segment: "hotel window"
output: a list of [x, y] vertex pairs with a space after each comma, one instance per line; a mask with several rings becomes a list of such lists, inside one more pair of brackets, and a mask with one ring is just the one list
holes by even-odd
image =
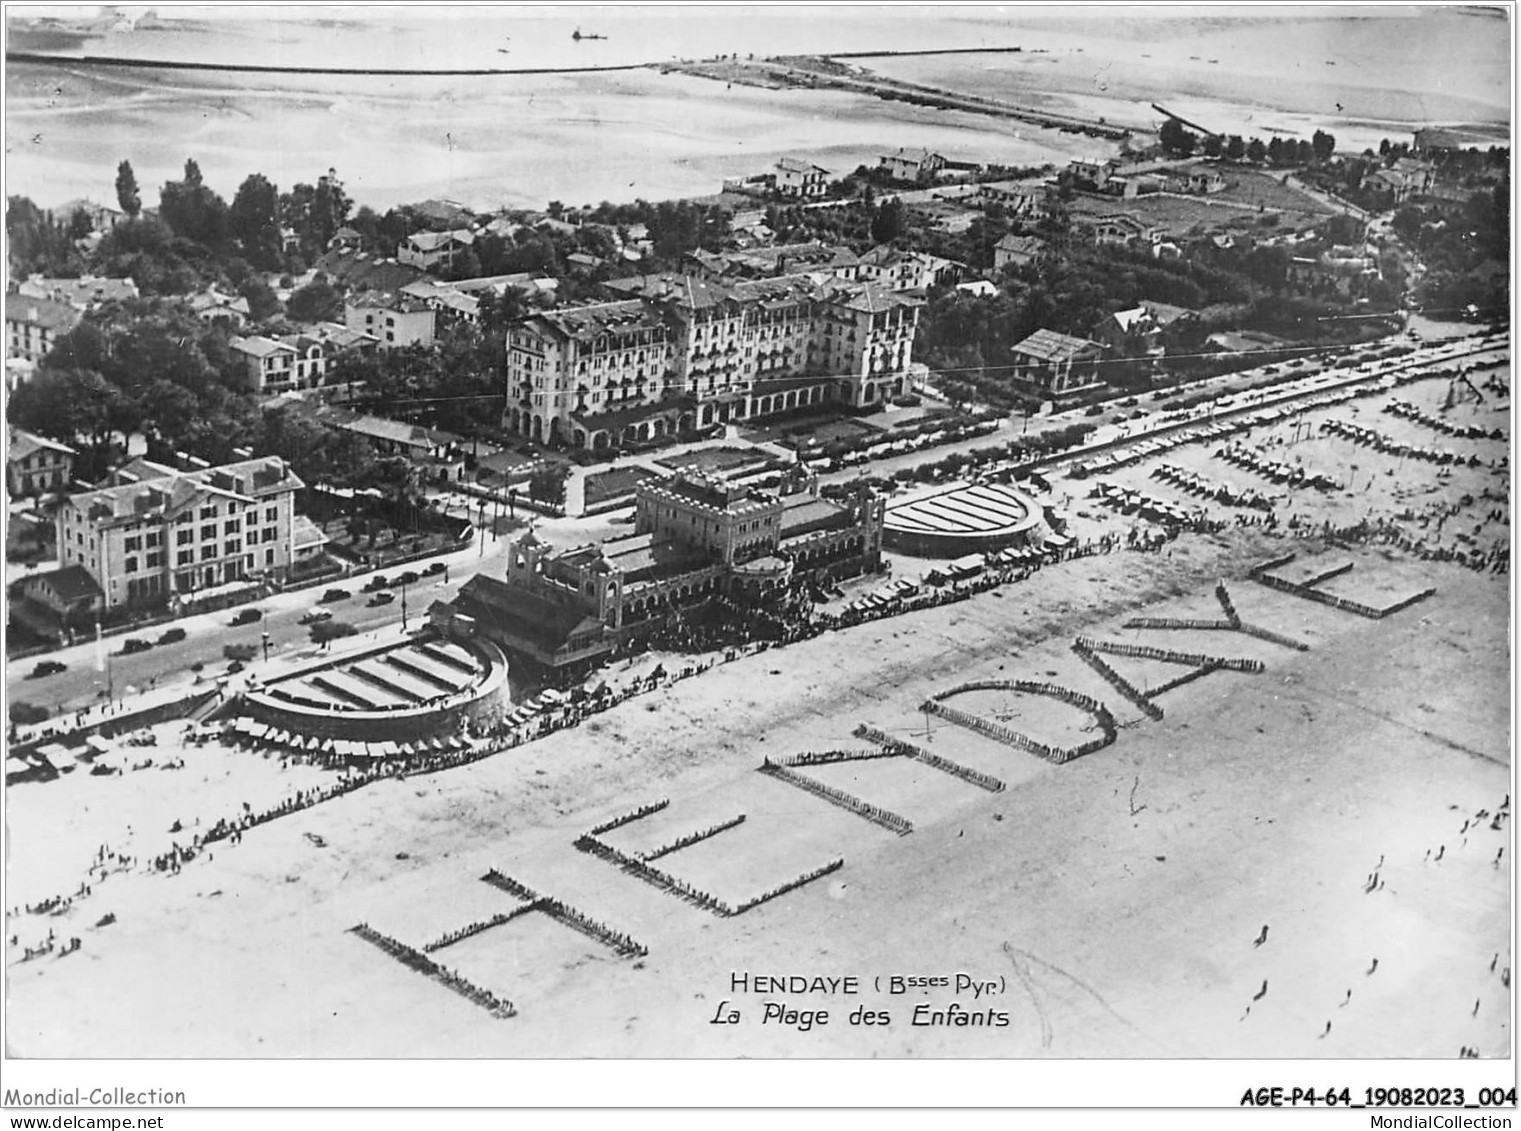
[[161, 555], [157, 552], [149, 552], [146, 556], [146, 568], [152, 569], [160, 567], [161, 561]]
[[128, 573], [132, 573], [137, 571], [137, 558], [134, 556], [125, 557], [124, 566], [124, 571]]
[[176, 565], [189, 565], [193, 563], [194, 559], [193, 551], [189, 550], [177, 552], [176, 561]]
[[205, 561], [214, 559], [216, 556], [216, 545], [207, 545], [202, 548], [201, 555], [201, 560]]
[[278, 507], [268, 507], [265, 512], [265, 521], [273, 523], [277, 521], [278, 517]]
[[232, 519], [224, 523], [224, 534], [235, 534], [240, 532], [241, 524], [239, 520]]
[[231, 540], [225, 543], [224, 553], [229, 556], [241, 553], [241, 540]]
[[204, 520], [214, 518], [218, 516], [218, 509], [214, 504], [200, 508], [200, 518]]
[[150, 549], [160, 546], [161, 542], [161, 535], [156, 532], [149, 532], [145, 538], [145, 546]]
[[207, 541], [214, 540], [217, 536], [217, 528], [215, 524], [210, 524], [201, 527], [200, 536], [203, 541]]
[[129, 552], [134, 552], [141, 549], [141, 537], [129, 537], [124, 540], [124, 551]]
[[190, 544], [194, 538], [194, 531], [188, 528], [180, 530], [176, 532], [176, 544], [181, 546]]

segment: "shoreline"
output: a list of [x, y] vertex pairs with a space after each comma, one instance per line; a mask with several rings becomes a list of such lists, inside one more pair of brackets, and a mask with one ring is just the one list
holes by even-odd
[[[5, 61], [46, 65], [84, 65], [131, 69], [158, 69], [250, 73], [394, 77], [470, 77], [617, 72], [649, 68], [677, 69], [702, 65], [710, 60], [679, 60], [675, 63], [657, 61], [565, 67], [481, 68], [454, 69], [390, 68], [354, 68], [208, 62], [186, 60], [142, 59], [123, 56], [71, 55], [24, 51], [6, 51]], [[817, 56], [820, 60], [877, 57], [1015, 53], [1023, 51], [1020, 47], [981, 47], [845, 52]]]
[[71, 56], [15, 51], [5, 53], [7, 63], [28, 63], [44, 65], [93, 66], [122, 69], [175, 70], [246, 73], [390, 77], [477, 77], [631, 71], [654, 65], [645, 63], [543, 68], [406, 69], [313, 67], [307, 66], [224, 63], [126, 58], [118, 56]]

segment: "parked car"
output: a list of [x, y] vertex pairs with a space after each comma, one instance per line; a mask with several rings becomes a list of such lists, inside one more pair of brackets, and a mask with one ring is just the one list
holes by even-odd
[[177, 643], [184, 640], [187, 634], [185, 629], [180, 627], [175, 627], [165, 631], [156, 639], [156, 644], [162, 646]]
[[149, 650], [154, 646], [150, 641], [139, 638], [129, 638], [124, 641], [122, 650], [120, 654], [129, 655], [138, 653]]
[[258, 622], [262, 617], [262, 610], [255, 608], [248, 608], [239, 611], [232, 619], [230, 623], [235, 627]]
[[227, 674], [232, 675], [237, 674], [244, 670], [245, 666], [244, 662], [240, 661], [234, 661], [227, 667]]
[[343, 600], [349, 598], [351, 595], [349, 591], [339, 588], [333, 588], [326, 590], [320, 599], [320, 603], [331, 603]]
[[426, 567], [422, 572], [424, 576], [434, 575], [443, 572], [447, 569], [446, 563], [439, 561], [435, 561]]
[[67, 665], [57, 661], [49, 660], [44, 660], [35, 665], [28, 678], [41, 678], [67, 670]]
[[392, 603], [395, 599], [394, 593], [386, 592], [377, 592], [367, 601], [367, 607], [377, 607], [386, 605]]
[[387, 588], [392, 583], [383, 575], [376, 574], [363, 587], [363, 592], [372, 592]]
[[323, 609], [313, 609], [304, 614], [298, 622], [303, 626], [330, 620], [332, 619], [333, 615], [331, 611]]
[[407, 571], [398, 576], [395, 580], [394, 584], [399, 585], [407, 585], [414, 584], [420, 579], [420, 575], [414, 571]]

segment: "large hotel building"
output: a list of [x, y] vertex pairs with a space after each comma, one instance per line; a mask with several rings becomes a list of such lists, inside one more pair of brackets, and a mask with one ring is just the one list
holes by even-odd
[[56, 515], [59, 569], [80, 568], [93, 580], [105, 608], [134, 604], [151, 604], [232, 583], [262, 579], [283, 582], [294, 560], [294, 495], [304, 484], [280, 458], [266, 457], [186, 473], [139, 458], [117, 473], [119, 484], [70, 495]]
[[541, 443], [557, 442], [593, 450], [827, 403], [870, 409], [906, 392], [921, 299], [871, 283], [842, 279], [825, 271], [733, 282], [678, 275], [638, 276], [605, 284], [627, 298], [536, 313], [513, 326], [507, 337], [507, 393], [503, 427]]

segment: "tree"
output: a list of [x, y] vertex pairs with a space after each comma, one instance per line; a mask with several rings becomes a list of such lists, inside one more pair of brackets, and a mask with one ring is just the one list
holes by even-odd
[[895, 197], [886, 201], [877, 208], [871, 221], [870, 234], [873, 241], [878, 244], [889, 243], [903, 235], [906, 227], [904, 208], [900, 200]]
[[1414, 245], [1421, 233], [1424, 223], [1424, 215], [1420, 209], [1407, 204], [1396, 211], [1391, 221], [1390, 226], [1394, 233], [1407, 243]]
[[1246, 158], [1253, 163], [1261, 163], [1267, 158], [1267, 148], [1260, 138], [1253, 137], [1248, 144], [1246, 150]]
[[1206, 157], [1220, 158], [1223, 147], [1223, 140], [1220, 134], [1210, 134], [1205, 137], [1203, 145], [1203, 152]]
[[1267, 157], [1270, 164], [1277, 166], [1284, 164], [1284, 148], [1283, 139], [1275, 134], [1270, 140], [1267, 147]]
[[44, 369], [90, 369], [104, 372], [109, 362], [110, 345], [105, 334], [94, 322], [82, 320], [72, 329], [56, 338], [53, 347], [41, 363]]
[[276, 187], [263, 175], [255, 173], [247, 177], [240, 186], [229, 209], [228, 216], [229, 232], [239, 243], [245, 256], [254, 267], [264, 270], [274, 270], [280, 266], [281, 254], [280, 226], [278, 212], [278, 193]]
[[325, 250], [337, 230], [343, 226], [352, 208], [352, 201], [347, 197], [343, 184], [337, 177], [336, 171], [331, 168], [319, 179], [314, 196], [311, 213], [311, 235], [318, 251]]
[[331, 169], [314, 185], [298, 184], [288, 193], [279, 197], [281, 219], [296, 232], [304, 255], [314, 257], [323, 253], [338, 229], [344, 225], [352, 205], [335, 170]]
[[325, 278], [318, 276], [313, 282], [292, 293], [286, 304], [287, 312], [293, 320], [304, 322], [334, 321], [341, 318], [343, 311], [343, 301], [341, 295]]
[[1168, 118], [1159, 131], [1159, 140], [1164, 151], [1173, 156], [1188, 156], [1193, 153], [1198, 140], [1197, 136], [1188, 130], [1176, 118]]
[[6, 227], [9, 238], [9, 257], [16, 276], [22, 278], [37, 272], [52, 276], [77, 274], [78, 257], [66, 230], [55, 222], [51, 214], [44, 212], [26, 197], [14, 196], [7, 200]]
[[325, 650], [332, 641], [338, 639], [356, 634], [357, 630], [354, 625], [346, 622], [328, 620], [317, 622], [311, 625], [309, 631], [313, 643], [322, 646]]
[[85, 209], [81, 208], [75, 210], [69, 218], [68, 236], [71, 241], [78, 241], [87, 238], [94, 230], [93, 222]]
[[252, 320], [263, 321], [280, 312], [280, 302], [271, 287], [259, 276], [249, 276], [238, 288], [239, 294], [248, 301]]
[[1238, 135], [1230, 135], [1227, 140], [1225, 155], [1226, 159], [1235, 162], [1240, 162], [1245, 155], [1246, 147], [1244, 139]]
[[199, 412], [199, 399], [182, 385], [165, 379], [158, 379], [149, 386], [139, 399], [138, 406], [142, 416], [142, 427], [151, 442], [161, 449], [171, 451], [184, 448], [188, 424]]
[[75, 443], [78, 437], [86, 437], [96, 456], [95, 463], [103, 466], [117, 411], [123, 398], [121, 392], [97, 372], [83, 369], [53, 370], [42, 369], [30, 380], [19, 386], [7, 400], [7, 420], [14, 425], [66, 443]]
[[1312, 136], [1311, 146], [1314, 160], [1321, 163], [1329, 160], [1335, 149], [1335, 137], [1329, 133], [1317, 129]]
[[183, 180], [166, 182], [160, 192], [160, 218], [176, 234], [209, 248], [218, 248], [226, 241], [228, 230], [227, 204], [221, 197], [204, 185], [199, 167], [193, 159], [186, 160]]
[[136, 218], [141, 210], [141, 200], [138, 186], [133, 169], [128, 160], [122, 160], [119, 165], [116, 178], [116, 192], [119, 205], [123, 212], [130, 218]]

